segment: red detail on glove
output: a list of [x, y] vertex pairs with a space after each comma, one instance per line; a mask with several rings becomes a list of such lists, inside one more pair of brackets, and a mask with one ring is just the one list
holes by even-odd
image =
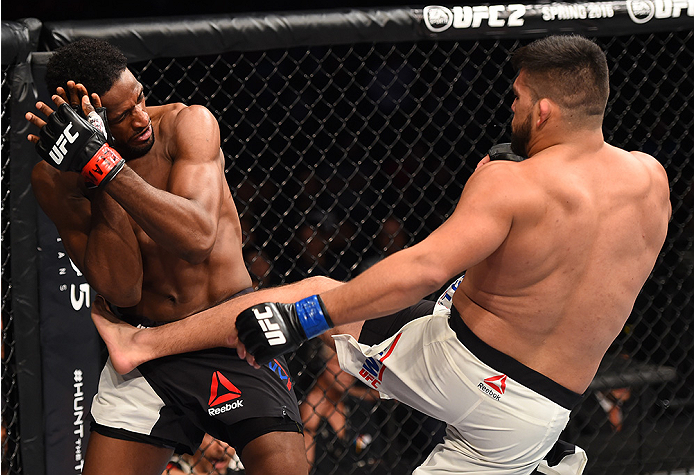
[[124, 160], [115, 149], [112, 148], [105, 142], [99, 150], [83, 168], [81, 173], [85, 180], [93, 185], [98, 186], [103, 183], [106, 184], [118, 173], [124, 164]]

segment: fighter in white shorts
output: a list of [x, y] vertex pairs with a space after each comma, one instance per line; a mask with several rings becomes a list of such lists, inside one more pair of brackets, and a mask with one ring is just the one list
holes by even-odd
[[[444, 473], [481, 473], [526, 474], [533, 470], [554, 445], [569, 419], [570, 411], [581, 400], [580, 396], [489, 346], [473, 334], [450, 304], [452, 294], [462, 280], [461, 276], [438, 300], [431, 315], [416, 318], [403, 326], [396, 334], [379, 344], [371, 346], [360, 344], [350, 335], [334, 335], [340, 367], [380, 392], [383, 397], [394, 398], [430, 416], [447, 423], [446, 436], [413, 475]], [[586, 461], [585, 452], [578, 448], [574, 456], [563, 460], [561, 466], [550, 467], [546, 460], [539, 473], [581, 473]], [[380, 322], [374, 319], [365, 323], [366, 331], [370, 322]]]
[[[519, 475], [538, 473], [554, 475], [581, 475], [588, 459], [580, 447], [557, 440], [567, 424], [571, 410], [583, 396], [571, 391], [486, 344], [469, 330], [451, 303], [453, 294], [462, 280], [462, 276], [450, 285], [436, 303], [424, 300], [393, 315], [364, 322], [359, 337], [360, 343], [352, 335], [333, 335], [341, 368], [380, 392], [382, 397], [392, 398], [448, 424], [445, 437], [413, 475], [476, 473]], [[255, 320], [268, 330], [281, 330], [271, 319], [277, 310], [266, 307], [279, 304], [263, 304], [249, 308]], [[308, 316], [317, 311], [310, 298], [296, 303], [303, 306], [297, 315], [302, 324], [315, 325]], [[267, 349], [260, 345], [250, 350], [261, 364], [266, 350], [271, 351], [272, 342]], [[238, 320], [239, 336], [243, 340], [245, 319], [240, 326]], [[315, 327], [308, 332], [322, 330]]]

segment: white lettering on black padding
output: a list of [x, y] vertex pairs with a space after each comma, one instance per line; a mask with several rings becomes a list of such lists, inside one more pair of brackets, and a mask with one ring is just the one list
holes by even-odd
[[263, 331], [267, 341], [270, 346], [274, 346], [286, 343], [286, 338], [280, 329], [279, 324], [270, 321], [273, 317], [272, 311], [269, 307], [265, 307], [266, 310], [262, 313], [254, 308], [253, 312], [260, 326]]
[[499, 5], [455, 6], [451, 8], [435, 5], [426, 6], [423, 10], [423, 14], [425, 26], [432, 32], [439, 33], [452, 27], [458, 29], [479, 28], [485, 24], [492, 28], [511, 27], [520, 27], [524, 25], [524, 16], [527, 10], [526, 6], [522, 4], [510, 4], [508, 5]]
[[49, 155], [53, 160], [56, 164], [60, 165], [62, 161], [67, 153], [66, 142], [73, 143], [79, 136], [79, 132], [76, 132], [73, 136], [69, 131], [72, 126], [72, 123], [69, 123], [65, 128], [56, 142], [50, 151], [49, 150]]
[[653, 19], [659, 19], [678, 18], [685, 13], [690, 17], [694, 17], [694, 0], [627, 0], [627, 11], [632, 21], [638, 24], [643, 24], [648, 22]]

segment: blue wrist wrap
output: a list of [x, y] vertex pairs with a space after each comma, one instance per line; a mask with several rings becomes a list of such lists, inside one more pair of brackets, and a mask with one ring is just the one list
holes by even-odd
[[322, 309], [317, 296], [313, 295], [295, 303], [296, 310], [298, 319], [304, 330], [308, 340], [321, 334], [330, 328], [330, 326]]

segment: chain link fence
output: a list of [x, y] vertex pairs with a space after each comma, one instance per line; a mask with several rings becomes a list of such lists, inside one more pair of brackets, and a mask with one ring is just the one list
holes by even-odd
[[2, 211], [1, 237], [2, 257], [2, 312], [1, 316], [2, 330], [1, 362], [2, 370], [2, 399], [1, 403], [2, 423], [2, 473], [21, 473], [19, 469], [18, 398], [18, 390], [15, 375], [16, 368], [14, 359], [13, 316], [11, 303], [12, 293], [12, 281], [9, 263], [10, 249], [9, 239], [11, 224], [7, 214], [10, 204], [10, 196], [8, 184], [10, 179], [9, 169], [10, 103], [10, 96], [7, 84], [7, 68], [3, 67], [2, 72], [2, 111], [0, 115], [1, 139], [2, 186], [0, 191]]
[[[220, 120], [228, 175], [244, 222], [247, 263], [259, 286], [271, 286], [318, 274], [346, 280], [387, 254], [421, 239], [442, 223], [452, 211], [468, 176], [490, 145], [509, 139], [513, 72], [507, 59], [519, 41], [484, 40], [465, 42], [370, 44], [285, 50], [156, 61], [133, 67], [143, 84], [151, 84], [148, 103], [177, 101], [206, 104]], [[692, 32], [599, 39], [611, 66], [612, 91], [605, 123], [605, 139], [616, 146], [653, 153], [666, 167], [672, 183], [673, 221], [664, 251], [624, 330], [605, 359], [600, 375], [575, 413], [566, 435], [589, 452], [588, 473], [642, 473], [692, 465], [694, 447], [692, 301], [694, 291], [692, 242], [693, 113], [691, 68], [694, 61]], [[380, 401], [338, 368], [330, 351], [314, 340], [291, 358], [309, 441], [308, 451], [318, 473], [410, 473], [440, 438], [443, 425], [393, 401]]]
[[[383, 257], [424, 238], [450, 215], [469, 175], [491, 145], [510, 140], [513, 71], [509, 63], [510, 52], [524, 42], [509, 38], [460, 41], [381, 42], [223, 53], [218, 55], [158, 59], [131, 64], [131, 69], [146, 88], [148, 105], [177, 101], [206, 105], [219, 120], [227, 176], [242, 219], [246, 262], [257, 287], [275, 286], [318, 274], [348, 280]], [[609, 57], [612, 88], [604, 127], [606, 142], [630, 150], [641, 150], [656, 156], [666, 168], [671, 183], [673, 216], [666, 244], [622, 334], [617, 338], [562, 438], [580, 445], [590, 456], [586, 474], [628, 474], [694, 469], [694, 247], [694, 160], [694, 34], [692, 30], [596, 38]], [[441, 438], [444, 425], [392, 400], [379, 400], [375, 394], [338, 369], [333, 353], [314, 339], [288, 358], [306, 427], [307, 452], [315, 474], [411, 473]], [[3, 467], [20, 474], [15, 430], [17, 398], [12, 376], [12, 311], [7, 304], [12, 283], [3, 257], [3, 410]], [[3, 90], [3, 171], [9, 158], [5, 145], [7, 97]], [[10, 255], [4, 240], [11, 227], [4, 214], [8, 196], [3, 194], [3, 255]], [[190, 465], [217, 458], [203, 453], [185, 460]], [[3, 173], [3, 188], [10, 176]]]

